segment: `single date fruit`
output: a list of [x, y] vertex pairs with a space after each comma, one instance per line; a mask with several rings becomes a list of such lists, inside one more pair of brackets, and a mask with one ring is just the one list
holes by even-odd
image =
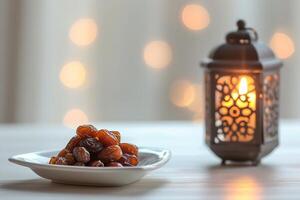
[[121, 158], [117, 161], [119, 162], [124, 166], [137, 166], [139, 162], [138, 158], [134, 155], [127, 154], [123, 154]]
[[66, 161], [68, 164], [69, 165], [73, 165], [76, 161], [72, 153], [68, 153], [64, 156], [66, 160]]
[[101, 161], [106, 163], [114, 161], [118, 161], [122, 156], [122, 152], [121, 148], [117, 145], [112, 145], [114, 146], [110, 146], [105, 148], [101, 151], [98, 154], [98, 159], [102, 160]]
[[110, 131], [117, 139], [120, 144], [121, 139], [121, 135], [119, 131]]
[[102, 150], [103, 149], [103, 145], [96, 139], [91, 137], [87, 137], [89, 138], [86, 138], [81, 141], [80, 140], [79, 146], [83, 147], [88, 151], [91, 153], [96, 153]]
[[73, 150], [73, 154], [76, 160], [76, 161], [86, 163], [90, 161], [90, 155], [88, 151], [83, 147], [75, 147]]
[[65, 149], [69, 150], [71, 153], [75, 147], [78, 146], [79, 143], [82, 139], [82, 137], [81, 137], [77, 135], [77, 136], [72, 137], [66, 146]]
[[97, 134], [97, 129], [92, 125], [83, 125], [79, 126], [76, 130], [76, 134], [81, 137], [89, 136], [94, 137], [95, 137], [96, 132]]
[[57, 158], [56, 156], [52, 156], [50, 159], [49, 164], [56, 164]]
[[58, 157], [58, 158], [55, 163], [57, 165], [68, 165], [68, 164], [65, 158], [63, 157]]
[[135, 145], [127, 143], [120, 143], [119, 145], [122, 150], [122, 151], [124, 154], [128, 154], [138, 156], [138, 147]]
[[114, 145], [118, 145], [119, 143], [119, 142], [117, 138], [114, 134], [109, 131], [105, 129], [102, 129], [97, 132], [96, 136], [101, 143], [106, 147]]

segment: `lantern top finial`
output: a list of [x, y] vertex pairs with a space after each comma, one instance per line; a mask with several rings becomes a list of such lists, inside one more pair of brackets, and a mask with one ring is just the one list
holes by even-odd
[[240, 44], [245, 45], [249, 44], [258, 40], [258, 35], [256, 31], [252, 28], [246, 27], [246, 24], [244, 20], [238, 20], [236, 24], [237, 24], [238, 29], [235, 31], [233, 31], [228, 34], [227, 33], [226, 39], [227, 43], [232, 44]]
[[238, 30], [245, 30], [245, 25], [246, 25], [244, 20], [241, 20], [241, 19], [237, 21]]

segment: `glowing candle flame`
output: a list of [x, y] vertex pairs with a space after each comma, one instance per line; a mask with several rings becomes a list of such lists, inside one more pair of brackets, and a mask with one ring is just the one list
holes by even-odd
[[239, 89], [239, 94], [242, 95], [247, 93], [248, 91], [247, 80], [244, 76], [243, 78], [241, 78]]

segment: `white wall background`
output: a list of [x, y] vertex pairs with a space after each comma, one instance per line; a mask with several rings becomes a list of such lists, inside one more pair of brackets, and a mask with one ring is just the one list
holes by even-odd
[[[300, 96], [300, 61], [297, 55], [300, 42], [299, 1], [295, 0], [282, 1], [278, 0], [228, 0], [224, 1], [200, 0], [189, 1], [177, 0], [107, 0], [29, 0], [25, 1], [9, 0], [0, 0], [0, 6], [0, 122], [21, 122], [56, 123], [62, 121], [66, 112], [73, 108], [79, 108], [86, 114], [91, 121], [150, 120], [191, 120], [202, 116], [202, 105], [195, 111], [175, 106], [170, 100], [170, 90], [174, 82], [178, 80], [186, 80], [193, 84], [201, 85], [202, 77], [202, 72], [198, 66], [201, 59], [207, 56], [210, 50], [216, 45], [222, 43], [227, 32], [235, 29], [235, 21], [241, 18], [246, 20], [248, 25], [255, 28], [258, 32], [261, 39], [268, 43], [275, 32], [282, 32], [288, 35], [293, 40], [295, 47], [295, 53], [284, 61], [285, 65], [282, 71], [281, 94], [281, 116], [285, 118], [300, 118], [300, 107], [298, 103]], [[154, 40], [163, 40], [170, 45], [172, 52], [172, 61], [166, 68], [154, 69], [146, 65], [143, 58], [143, 51], [146, 44]], [[85, 47], [80, 47], [71, 42], [69, 32], [73, 23], [80, 18], [91, 18], [96, 22], [98, 29], [97, 38], [93, 43]], [[184, 26], [180, 17], [183, 7], [189, 4], [198, 4], [206, 8], [210, 17], [210, 23], [206, 28], [198, 31], [192, 31]], [[59, 75], [62, 66], [72, 60], [77, 60], [83, 63], [87, 71], [87, 79], [83, 86], [76, 89], [69, 89], [60, 82]], [[198, 96], [202, 94], [199, 88]], [[195, 100], [201, 103], [201, 98]]]

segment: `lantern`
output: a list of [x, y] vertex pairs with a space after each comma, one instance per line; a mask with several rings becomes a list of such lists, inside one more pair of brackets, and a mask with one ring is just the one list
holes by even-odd
[[258, 35], [254, 29], [245, 27], [245, 22], [241, 20], [237, 21], [238, 30], [227, 34], [226, 39], [226, 43], [219, 46], [210, 53], [209, 58], [205, 60], [201, 63], [205, 70], [205, 98], [206, 106], [205, 110], [206, 143], [215, 154], [222, 159], [222, 164], [226, 164], [226, 161], [250, 161], [255, 165], [259, 163], [261, 159], [272, 151], [278, 144], [279, 97], [279, 82], [280, 76], [279, 71], [283, 63], [275, 57], [271, 49], [264, 44], [258, 41]]

